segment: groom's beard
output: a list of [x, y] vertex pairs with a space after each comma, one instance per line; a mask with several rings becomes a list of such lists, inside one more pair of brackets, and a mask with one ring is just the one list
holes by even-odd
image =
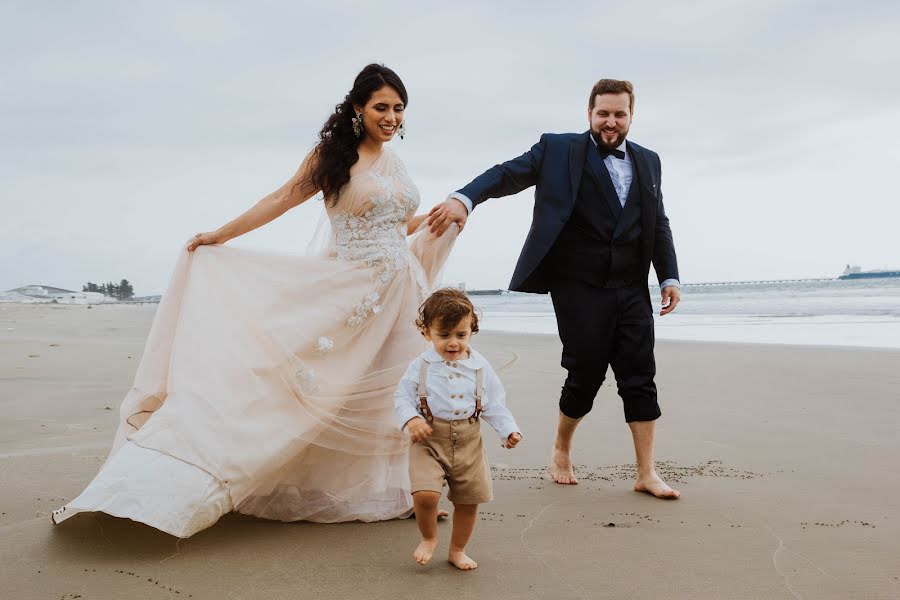
[[608, 150], [618, 148], [625, 139], [629, 130], [627, 129], [617, 129], [617, 134], [611, 143], [607, 143], [604, 139], [603, 131], [592, 130], [592, 135], [599, 147]]

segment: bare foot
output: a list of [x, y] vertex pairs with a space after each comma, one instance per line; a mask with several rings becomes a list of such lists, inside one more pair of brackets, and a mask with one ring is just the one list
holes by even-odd
[[573, 470], [570, 453], [565, 451], [554, 448], [552, 454], [549, 470], [551, 476], [556, 483], [566, 485], [574, 485], [578, 483]]
[[476, 562], [465, 554], [463, 550], [456, 551], [450, 550], [448, 557], [448, 561], [459, 569], [462, 570], [472, 570], [478, 567], [477, 562]]
[[437, 544], [437, 540], [425, 540], [423, 539], [414, 552], [413, 556], [415, 561], [423, 566], [428, 563], [432, 557]]
[[676, 499], [680, 497], [680, 492], [672, 488], [662, 481], [660, 477], [654, 471], [650, 476], [639, 478], [634, 485], [633, 491], [647, 493], [661, 499]]

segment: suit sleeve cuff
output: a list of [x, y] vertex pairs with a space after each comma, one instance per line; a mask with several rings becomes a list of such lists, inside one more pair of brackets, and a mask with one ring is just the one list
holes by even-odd
[[675, 287], [680, 289], [680, 282], [676, 279], [667, 279], [660, 283], [660, 288], [661, 290], [667, 287]]
[[463, 194], [459, 192], [454, 192], [448, 197], [456, 199], [463, 203], [466, 208], [469, 214], [473, 211], [473, 206], [472, 202], [468, 197]]

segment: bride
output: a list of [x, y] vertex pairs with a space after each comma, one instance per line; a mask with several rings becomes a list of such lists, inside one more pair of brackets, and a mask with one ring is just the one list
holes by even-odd
[[[187, 537], [213, 524], [229, 511], [285, 521], [373, 521], [407, 516], [411, 510], [404, 438], [393, 419], [392, 392], [409, 362], [424, 349], [414, 325], [417, 309], [437, 277], [456, 236], [435, 236], [428, 231], [424, 215], [415, 216], [420, 196], [398, 157], [383, 144], [402, 132], [407, 93], [401, 79], [390, 69], [374, 63], [361, 70], [347, 96], [323, 126], [319, 142], [287, 183], [219, 230], [195, 235], [179, 258], [170, 285], [159, 306], [133, 386], [122, 403], [119, 426], [109, 458], [82, 494], [51, 515], [56, 524], [80, 512], [97, 511], [142, 522], [178, 537]], [[322, 191], [331, 231], [321, 257], [292, 257], [222, 246], [226, 242], [267, 223]]]

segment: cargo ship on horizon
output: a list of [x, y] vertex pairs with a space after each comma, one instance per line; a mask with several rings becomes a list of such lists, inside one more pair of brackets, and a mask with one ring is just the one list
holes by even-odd
[[862, 279], [879, 278], [895, 278], [900, 277], [900, 270], [872, 270], [864, 271], [858, 266], [852, 266], [848, 264], [843, 272], [838, 278], [841, 280]]

